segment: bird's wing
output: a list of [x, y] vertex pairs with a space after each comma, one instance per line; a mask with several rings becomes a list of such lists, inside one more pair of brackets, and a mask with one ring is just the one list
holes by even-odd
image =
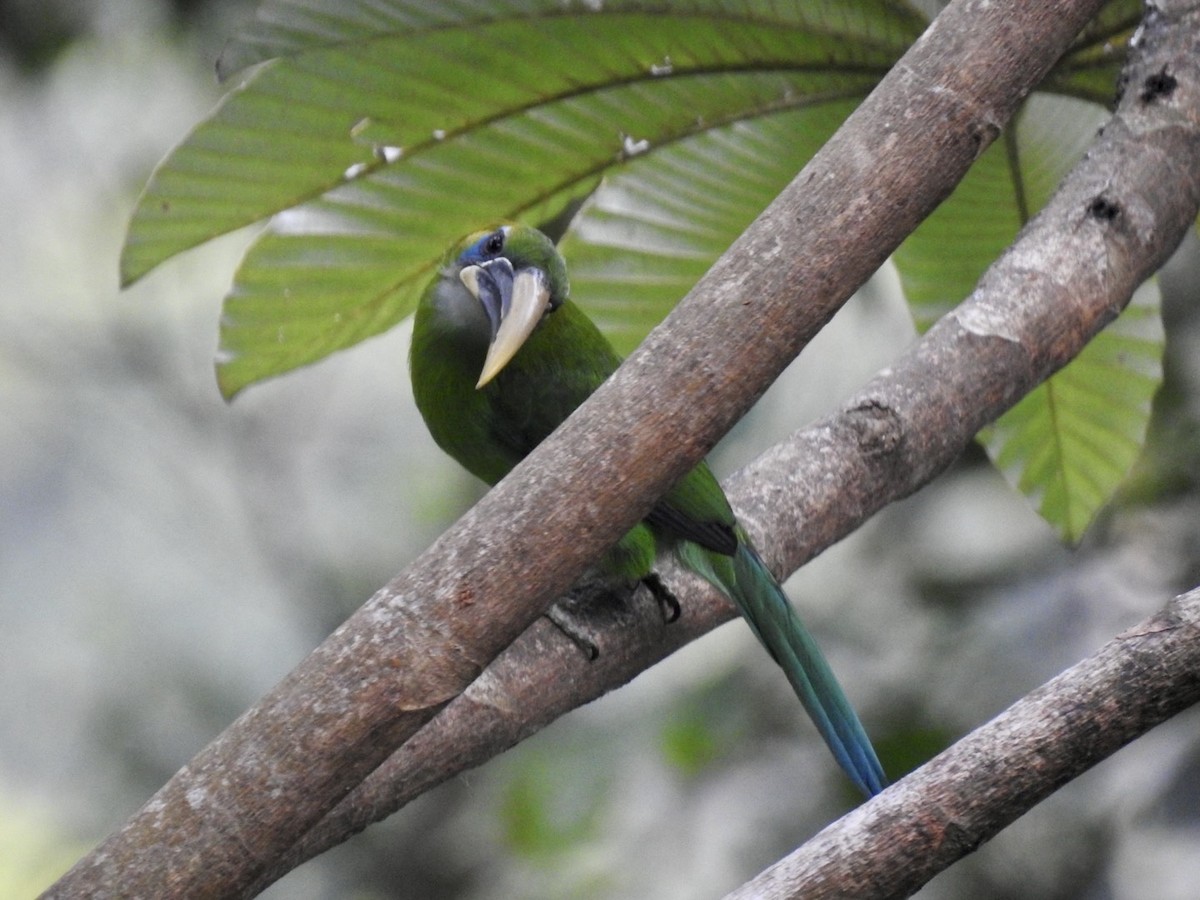
[[674, 538], [691, 541], [709, 550], [731, 557], [737, 549], [738, 539], [735, 529], [736, 520], [722, 489], [706, 463], [702, 462], [679, 481], [650, 512], [646, 520], [653, 526]]

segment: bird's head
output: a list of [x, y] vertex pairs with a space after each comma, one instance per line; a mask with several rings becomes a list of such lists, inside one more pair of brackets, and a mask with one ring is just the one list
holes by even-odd
[[486, 357], [476, 387], [481, 388], [493, 379], [516, 354], [546, 314], [557, 308], [569, 294], [565, 263], [552, 242], [541, 232], [531, 227], [512, 224], [468, 236], [460, 245], [448, 274], [457, 277], [475, 299], [481, 304], [490, 324], [491, 336]]

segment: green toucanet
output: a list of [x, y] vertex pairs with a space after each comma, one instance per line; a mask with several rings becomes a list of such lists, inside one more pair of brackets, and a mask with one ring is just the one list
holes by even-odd
[[[568, 295], [566, 264], [549, 239], [532, 227], [509, 225], [469, 236], [452, 249], [420, 301], [415, 318], [410, 362], [415, 401], [436, 442], [472, 473], [494, 485], [575, 410], [617, 367], [620, 360], [606, 339]], [[868, 796], [881, 791], [886, 781], [870, 741], [820, 651], [777, 582], [757, 554], [707, 464], [701, 463], [684, 476], [602, 561], [603, 569], [631, 584], [648, 577], [658, 549], [673, 549], [685, 564], [728, 596], [783, 671], [841, 767]]]

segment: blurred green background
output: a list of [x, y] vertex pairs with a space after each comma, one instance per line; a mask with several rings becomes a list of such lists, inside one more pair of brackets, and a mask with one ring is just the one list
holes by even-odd
[[[211, 68], [226, 36], [254, 10], [249, 0], [0, 0], [0, 729], [0, 897], [30, 897], [142, 804], [152, 792], [468, 506], [481, 489], [432, 445], [413, 408], [406, 377], [407, 326], [224, 404], [211, 370], [221, 298], [247, 235], [233, 235], [173, 261], [127, 292], [117, 291], [117, 259], [126, 219], [151, 168], [221, 96]], [[276, 885], [266, 896], [281, 898], [713, 897], [737, 885], [849, 808], [855, 801], [776, 670], [740, 623], [731, 624], [480, 770], [456, 780]], [[1199, 580], [1200, 262], [1192, 236], [1163, 277], [1168, 368], [1147, 451], [1122, 499], [1069, 551], [975, 451], [920, 495], [888, 509], [795, 577], [789, 586], [897, 776]], [[1194, 898], [1200, 879], [1200, 719], [1193, 711], [1167, 724], [1074, 783], [919, 894], [924, 898]], [[886, 269], [852, 302], [716, 453], [724, 473], [835, 405], [914, 339]]]

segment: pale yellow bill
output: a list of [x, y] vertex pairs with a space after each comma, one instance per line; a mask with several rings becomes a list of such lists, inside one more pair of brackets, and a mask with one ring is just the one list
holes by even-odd
[[[491, 381], [508, 363], [523, 345], [540, 321], [550, 302], [550, 291], [544, 274], [538, 267], [518, 270], [513, 279], [511, 301], [507, 313], [503, 316], [495, 337], [490, 346], [476, 388], [481, 388]], [[463, 279], [466, 284], [467, 270], [463, 270]]]

